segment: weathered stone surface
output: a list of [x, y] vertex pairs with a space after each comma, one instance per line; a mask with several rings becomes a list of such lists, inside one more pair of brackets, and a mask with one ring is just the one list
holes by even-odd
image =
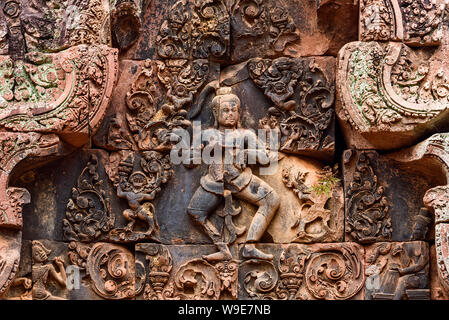
[[65, 243], [46, 240], [32, 240], [32, 281], [32, 292], [33, 300], [86, 300], [109, 299], [113, 300], [122, 299], [132, 299], [135, 295], [135, 264], [133, 254], [125, 247], [113, 244], [99, 242], [89, 245], [76, 242]]
[[230, 29], [230, 18], [224, 1], [220, 0], [209, 1], [179, 0], [164, 1], [160, 0], [146, 2], [142, 18], [142, 31], [136, 43], [125, 53], [122, 58], [136, 60], [164, 58], [165, 59], [206, 59], [222, 61], [229, 55]]
[[266, 252], [270, 252], [274, 257], [274, 261], [247, 260], [240, 264], [239, 271], [239, 299], [268, 299], [303, 300], [319, 300], [328, 299], [332, 300], [359, 299], [363, 296], [363, 288], [365, 280], [364, 260], [364, 248], [354, 243], [341, 243], [331, 244], [315, 244], [311, 245], [295, 244], [286, 244], [282, 245], [272, 244], [260, 244], [256, 246]]
[[215, 250], [214, 246], [208, 245], [185, 246], [165, 245], [150, 243], [138, 243], [135, 248], [136, 254], [136, 291], [137, 299], [152, 300], [169, 300], [173, 299], [194, 300], [218, 300], [237, 299], [238, 284], [237, 280], [239, 264], [236, 247], [231, 248], [232, 256], [225, 260], [209, 261], [203, 257], [212, 254]]
[[393, 42], [382, 43], [378, 42], [353, 42], [344, 46], [339, 53], [337, 76], [336, 80], [338, 96], [336, 110], [342, 130], [347, 141], [348, 146], [361, 149], [370, 149], [389, 150], [409, 146], [431, 133], [435, 133], [445, 127], [448, 115], [447, 109], [448, 105], [447, 76], [447, 46], [444, 45], [435, 50], [419, 49], [415, 50], [401, 43]]
[[20, 252], [20, 261], [17, 273], [9, 288], [4, 297], [4, 299], [9, 300], [32, 300], [32, 272], [31, 241], [23, 239]]
[[[319, 31], [313, 33], [314, 35], [319, 34], [328, 41], [323, 41], [323, 43], [328, 43], [328, 48], [324, 55], [337, 56], [340, 49], [347, 43], [358, 39], [358, 31], [354, 26], [358, 25], [359, 13], [359, 0], [320, 0], [318, 3], [318, 27]], [[314, 52], [313, 55], [319, 55], [319, 52]]]
[[441, 175], [439, 178], [437, 171], [433, 174], [424, 167], [420, 171], [420, 166], [404, 165], [399, 162], [391, 161], [388, 156], [382, 156], [373, 151], [364, 151], [346, 150], [343, 155], [343, 167], [345, 191], [345, 201], [346, 239], [363, 243], [383, 241], [402, 241], [430, 239], [432, 226], [433, 216], [425, 206], [423, 198], [427, 190], [441, 183]]
[[[297, 242], [304, 243], [336, 242], [343, 241], [344, 225], [344, 205], [343, 188], [336, 172], [329, 167], [324, 167], [321, 163], [309, 159], [285, 155], [281, 154], [279, 163], [275, 173], [271, 175], [258, 175], [261, 179], [273, 187], [280, 196], [280, 206], [276, 214], [261, 241], [264, 242], [285, 243]], [[255, 212], [254, 207], [240, 200], [242, 212], [235, 220], [238, 226], [249, 226], [251, 219]], [[237, 239], [237, 243], [244, 240], [245, 233]]]
[[365, 264], [366, 281], [365, 288], [365, 300], [430, 300], [429, 245], [425, 242], [418, 241], [416, 242], [380, 242], [366, 247]]
[[449, 296], [445, 289], [443, 287], [440, 281], [440, 278], [438, 274], [438, 269], [435, 245], [432, 245], [430, 249], [430, 288], [431, 300], [448, 300]]
[[410, 45], [419, 46], [430, 46], [439, 44], [443, 36], [442, 28], [444, 19], [445, 5], [446, 4], [443, 0], [439, 0], [430, 2], [418, 0], [419, 1], [401, 0], [360, 0], [360, 14], [359, 33], [361, 41], [380, 41], [399, 40]]
[[326, 160], [331, 160], [334, 154], [335, 143], [334, 87], [335, 71], [335, 63], [332, 57], [301, 58], [297, 59], [283, 57], [275, 59], [268, 59], [254, 58], [238, 65], [229, 67], [221, 72], [220, 79], [222, 84], [231, 87], [241, 100], [243, 112], [242, 122], [246, 127], [265, 129], [278, 130], [281, 136], [279, 150], [287, 153], [304, 155]]
[[[358, 7], [353, 1], [339, 0], [323, 1], [303, 0], [278, 1], [240, 0], [228, 0], [228, 6], [230, 11], [231, 21], [232, 46], [231, 59], [234, 64], [254, 57], [271, 58], [283, 56], [290, 57], [329, 55], [336, 55], [341, 46], [347, 42], [357, 38], [357, 34], [353, 26], [357, 23]], [[340, 38], [349, 39], [345, 42]]]

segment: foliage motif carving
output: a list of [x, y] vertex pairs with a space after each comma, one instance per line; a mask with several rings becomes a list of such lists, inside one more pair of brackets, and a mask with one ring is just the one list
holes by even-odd
[[111, 214], [110, 205], [103, 186], [103, 181], [99, 180], [98, 167], [98, 160], [96, 156], [92, 155], [88, 163], [81, 173], [78, 179], [77, 187], [72, 189], [72, 198], [68, 201], [66, 213], [66, 219], [64, 219], [64, 233], [67, 239], [71, 240], [89, 242], [96, 240], [103, 234], [107, 234], [114, 225], [114, 216]]
[[[377, 176], [374, 172], [369, 155], [364, 152], [359, 154], [352, 181], [346, 188], [347, 202], [346, 233], [351, 235], [353, 238], [362, 243], [371, 242], [378, 240], [387, 240], [391, 239], [392, 230], [391, 219], [389, 212], [389, 208], [390, 204], [384, 194], [384, 187], [379, 185]], [[346, 151], [345, 159], [349, 160], [351, 151]]]

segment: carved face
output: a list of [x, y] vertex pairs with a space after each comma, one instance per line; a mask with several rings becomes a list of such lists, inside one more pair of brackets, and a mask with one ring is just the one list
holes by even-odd
[[33, 251], [33, 260], [36, 262], [44, 262], [48, 260], [48, 256], [46, 252], [40, 247], [36, 246], [37, 247], [34, 247], [32, 251]]
[[428, 231], [428, 227], [427, 224], [425, 224], [419, 221], [416, 221], [413, 226], [411, 239], [414, 240], [420, 240], [425, 238]]
[[240, 114], [240, 105], [237, 100], [231, 99], [223, 99], [220, 103], [218, 113], [218, 121], [220, 126], [228, 128], [235, 128], [238, 122]]

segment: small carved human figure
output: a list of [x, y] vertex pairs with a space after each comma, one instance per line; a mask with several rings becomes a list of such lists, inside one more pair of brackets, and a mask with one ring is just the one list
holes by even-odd
[[368, 290], [368, 294], [365, 298], [378, 300], [381, 299], [395, 300], [408, 299], [425, 298], [426, 294], [430, 295], [429, 284], [429, 262], [428, 245], [424, 242], [407, 242], [393, 244], [387, 243], [383, 243], [377, 246], [373, 255], [368, 258], [370, 265], [367, 270], [377, 267], [378, 273], [382, 274], [381, 286], [370, 288], [374, 290]]
[[401, 263], [401, 266], [395, 265], [390, 265], [390, 271], [398, 271], [399, 277], [394, 293], [394, 300], [399, 300], [403, 299], [408, 289], [425, 289], [428, 284], [429, 264], [428, 252], [426, 252], [427, 248], [424, 242], [421, 242], [419, 246], [417, 243], [405, 243], [392, 249], [392, 255], [399, 255]]
[[[195, 222], [199, 224], [220, 251], [203, 257], [206, 261], [216, 261], [232, 259], [228, 246], [223, 240], [222, 236], [215, 226], [208, 219], [209, 215], [213, 212], [223, 200], [223, 195], [230, 195], [259, 207], [247, 231], [246, 243], [242, 252], [242, 256], [247, 259], [257, 259], [270, 260], [274, 257], [257, 249], [254, 243], [260, 240], [279, 207], [280, 202], [278, 194], [265, 182], [253, 174], [251, 168], [247, 167], [247, 160], [250, 155], [254, 156], [258, 164], [272, 158], [264, 146], [252, 131], [240, 127], [240, 99], [232, 93], [230, 88], [218, 88], [216, 97], [212, 100], [212, 109], [215, 120], [215, 126], [219, 130], [211, 130], [214, 139], [209, 139], [209, 147], [214, 140], [214, 146], [224, 150], [222, 161], [210, 164], [206, 175], [201, 178], [200, 185], [192, 197], [188, 207], [187, 212]], [[228, 146], [230, 140], [236, 141], [240, 139], [254, 139], [257, 143], [256, 149], [250, 149], [241, 144], [233, 142], [233, 146]], [[244, 161], [234, 161], [230, 163], [225, 159], [225, 153], [229, 151], [229, 147], [235, 155], [244, 155]]]
[[416, 216], [413, 217], [414, 223], [413, 222], [412, 232], [410, 240], [425, 240], [432, 220], [430, 211], [426, 208], [422, 207]]
[[125, 228], [126, 231], [133, 232], [136, 221], [137, 220], [145, 221], [148, 227], [144, 234], [150, 235], [155, 230], [155, 225], [152, 213], [147, 206], [140, 204], [144, 201], [152, 201], [155, 197], [154, 193], [149, 194], [137, 192], [136, 189], [141, 189], [140, 180], [138, 177], [138, 173], [134, 175], [130, 182], [128, 181], [127, 176], [132, 170], [132, 163], [127, 160], [120, 163], [119, 172], [120, 180], [117, 186], [117, 195], [119, 198], [126, 199], [130, 208], [123, 211], [123, 215], [129, 222]]
[[34, 282], [32, 291], [33, 293], [33, 299], [40, 300], [64, 300], [63, 298], [54, 296], [48, 291], [46, 286], [50, 276], [59, 283], [62, 287], [66, 287], [66, 275], [63, 258], [55, 257], [53, 260], [59, 270], [58, 273], [52, 263], [48, 263], [48, 257], [52, 250], [47, 249], [40, 241], [32, 241], [32, 255], [33, 261], [32, 274]]

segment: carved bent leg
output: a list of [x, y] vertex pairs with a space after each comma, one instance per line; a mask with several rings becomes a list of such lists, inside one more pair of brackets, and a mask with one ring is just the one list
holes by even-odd
[[208, 216], [215, 210], [222, 200], [222, 197], [213, 193], [207, 191], [202, 187], [200, 185], [194, 194], [189, 204], [187, 211], [189, 215], [205, 232], [213, 242], [219, 251], [217, 252], [203, 257], [206, 261], [213, 262], [232, 259], [232, 256], [226, 243], [223, 242], [222, 236], [213, 224], [208, 220]]
[[434, 187], [428, 190], [425, 194], [423, 200], [425, 206], [435, 214], [435, 242], [437, 257], [438, 272], [441, 283], [447, 292], [449, 292], [449, 246], [448, 242], [449, 228], [449, 133], [443, 133], [434, 135], [422, 142], [411, 148], [389, 155], [389, 157], [396, 161], [414, 163], [427, 162], [425, 167], [429, 165], [429, 160], [432, 165], [441, 167], [445, 174], [447, 185]]
[[30, 202], [30, 194], [26, 189], [20, 188], [9, 187], [9, 179], [14, 170], [20, 162], [26, 158], [35, 157], [47, 157], [53, 155], [61, 154], [62, 146], [58, 137], [52, 134], [46, 135], [35, 133], [16, 133], [4, 132], [0, 134], [0, 298], [4, 295], [13, 280], [18, 268], [20, 257], [22, 221], [22, 206]]
[[240, 192], [236, 194], [236, 197], [258, 206], [258, 210], [253, 218], [248, 230], [246, 242], [248, 243], [243, 247], [242, 256], [248, 259], [253, 259], [272, 260], [273, 256], [270, 254], [266, 254], [256, 248], [255, 247], [254, 243], [260, 240], [275, 214], [280, 205], [280, 200], [278, 195], [266, 182], [255, 176], [253, 176], [249, 185]]

